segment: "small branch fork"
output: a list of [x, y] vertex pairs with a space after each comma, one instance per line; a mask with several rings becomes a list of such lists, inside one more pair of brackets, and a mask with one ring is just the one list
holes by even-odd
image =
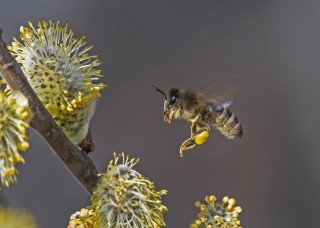
[[89, 194], [92, 195], [96, 187], [99, 180], [97, 170], [91, 159], [89, 158], [85, 152], [80, 150], [77, 146], [73, 145], [72, 143], [58, 126], [53, 119], [29, 84], [19, 65], [10, 53], [5, 43], [2, 38], [2, 31], [0, 28], [0, 73], [12, 91], [20, 91], [28, 100], [31, 111], [32, 109], [33, 117], [30, 126], [40, 133], [44, 137], [51, 147], [61, 159], [66, 167]]

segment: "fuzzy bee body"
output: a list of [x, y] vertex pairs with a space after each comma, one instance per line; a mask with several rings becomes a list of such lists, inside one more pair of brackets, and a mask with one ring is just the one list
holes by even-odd
[[221, 133], [221, 134], [230, 139], [234, 139], [236, 137], [242, 137], [243, 132], [241, 123], [238, 120], [234, 113], [233, 113], [226, 107], [214, 105], [210, 105], [207, 109], [203, 116], [203, 120], [205, 121]]
[[166, 95], [161, 89], [156, 88], [157, 90], [165, 95], [164, 108], [164, 121], [170, 123], [174, 119], [182, 119], [186, 120], [190, 123], [191, 131], [191, 137], [182, 144], [180, 151], [181, 157], [183, 151], [193, 148], [196, 145], [200, 145], [206, 142], [211, 126], [227, 138], [232, 139], [238, 137], [242, 137], [243, 133], [241, 124], [238, 120], [234, 113], [231, 112], [228, 107], [231, 104], [227, 102], [223, 103], [217, 103], [214, 99], [203, 94], [189, 89], [171, 88]]

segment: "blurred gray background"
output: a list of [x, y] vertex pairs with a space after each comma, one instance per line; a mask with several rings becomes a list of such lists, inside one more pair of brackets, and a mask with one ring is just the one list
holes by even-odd
[[[105, 76], [103, 80], [108, 86], [104, 90], [91, 125], [92, 132], [97, 150], [90, 155], [100, 172], [104, 172], [114, 151], [123, 152], [141, 159], [137, 169], [156, 183], [157, 189], [168, 189], [168, 195], [162, 199], [169, 209], [165, 216], [167, 227], [187, 227], [194, 219], [198, 211], [193, 202], [213, 193], [220, 199], [226, 195], [234, 197], [243, 209], [241, 220], [243, 227], [275, 228], [292, 227], [318, 227], [320, 174], [319, 128], [320, 46], [320, 1], [274, 0], [265, 1], [213, 0], [195, 1], [160, 0], [111, 0], [89, 1], [79, 0], [65, 1], [61, 0], [51, 1], [0, 0], [0, 26], [4, 31], [4, 39], [9, 43], [19, 35], [19, 27], [30, 21], [35, 23], [43, 18], [67, 20], [78, 38], [86, 34], [89, 45], [95, 45], [92, 54], [98, 54], [103, 64], [101, 68]], [[24, 155], [27, 164], [19, 166], [19, 184], [3, 189], [0, 194], [12, 205], [24, 207], [35, 215], [40, 226], [44, 228], [66, 227], [70, 214], [89, 204], [89, 197], [74, 179], [40, 136], [35, 131], [29, 130], [31, 147]], [[243, 85], [231, 107], [241, 121], [244, 129], [244, 138], [232, 141], [227, 140], [216, 132], [212, 133], [207, 143], [186, 153], [182, 160], [179, 156], [179, 146], [189, 135], [189, 125], [183, 121], [176, 121], [169, 125], [164, 123], [162, 118], [163, 98], [150, 86], [154, 84], [165, 89], [176, 84], [185, 87], [198, 88], [215, 78], [221, 78], [225, 81]]]

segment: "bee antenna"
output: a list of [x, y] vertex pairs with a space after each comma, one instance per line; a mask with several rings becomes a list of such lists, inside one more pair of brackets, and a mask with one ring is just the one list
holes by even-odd
[[164, 95], [164, 96], [167, 101], [167, 97], [165, 92], [159, 88], [153, 85], [152, 85], [155, 89], [157, 91]]

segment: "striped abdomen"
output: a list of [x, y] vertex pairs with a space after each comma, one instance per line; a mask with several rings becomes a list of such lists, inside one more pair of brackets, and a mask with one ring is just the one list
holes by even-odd
[[210, 108], [207, 113], [208, 122], [215, 128], [219, 131], [226, 137], [232, 139], [236, 137], [242, 137], [243, 133], [241, 124], [238, 120], [234, 113], [233, 113], [226, 107], [218, 106], [215, 107], [210, 107]]

